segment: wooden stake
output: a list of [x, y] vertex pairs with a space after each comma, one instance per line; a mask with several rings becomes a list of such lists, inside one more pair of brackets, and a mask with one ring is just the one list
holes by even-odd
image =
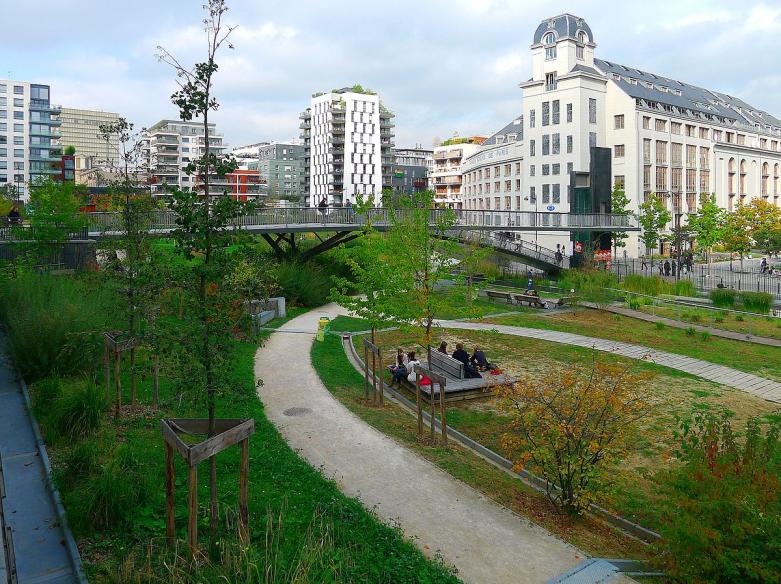
[[422, 435], [423, 431], [423, 424], [422, 405], [421, 400], [420, 377], [420, 373], [415, 371], [416, 375], [416, 398], [417, 410], [418, 432], [418, 436]]
[[249, 462], [249, 439], [245, 439], [241, 441], [241, 459], [239, 489], [239, 535], [240, 539], [245, 545], [249, 543], [248, 516], [248, 484]]
[[115, 418], [119, 420], [120, 414], [120, 410], [122, 398], [121, 393], [121, 353], [117, 350], [114, 354], [114, 365], [115, 387]]
[[153, 404], [155, 408], [159, 408], [159, 389], [160, 381], [159, 377], [160, 371], [160, 363], [159, 354], [155, 353], [154, 357], [153, 374]]
[[198, 546], [198, 534], [197, 530], [198, 516], [198, 490], [197, 465], [189, 467], [189, 487], [188, 510], [188, 543], [191, 554], [195, 556]]
[[435, 414], [436, 404], [434, 394], [434, 383], [433, 379], [430, 386], [430, 405], [431, 409], [430, 416], [430, 437], [433, 443], [435, 436]]
[[110, 354], [110, 350], [107, 342], [104, 338], [104, 373], [105, 387], [106, 399], [110, 401], [111, 389], [111, 377]]
[[383, 384], [384, 373], [383, 362], [381, 353], [378, 354], [379, 364], [379, 378], [378, 382], [379, 386], [379, 402], [380, 406], [384, 405], [384, 382]]
[[377, 405], [377, 383], [376, 362], [376, 358], [374, 352], [372, 352], [372, 401], [373, 405]]
[[368, 353], [368, 347], [364, 344], [364, 366], [365, 374], [364, 379], [365, 399], [368, 403], [369, 391], [369, 375], [368, 370], [369, 372]]
[[445, 409], [445, 385], [440, 383], [440, 406], [441, 428], [442, 438], [444, 446], [447, 446], [448, 441], [447, 436], [447, 429]]
[[173, 449], [171, 445], [166, 442], [165, 446], [166, 448], [166, 534], [169, 545], [173, 546], [175, 542], [175, 525], [174, 502], [174, 495], [175, 491], [174, 482], [174, 470]]
[[130, 350], [130, 357], [131, 379], [131, 403], [135, 404], [137, 400], [137, 393], [136, 372], [135, 368], [136, 362], [136, 348], [132, 347]]

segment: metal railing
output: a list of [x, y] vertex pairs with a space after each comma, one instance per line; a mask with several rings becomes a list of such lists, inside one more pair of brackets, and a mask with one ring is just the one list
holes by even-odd
[[569, 257], [562, 254], [560, 262], [555, 251], [532, 242], [524, 241], [517, 233], [502, 231], [490, 232], [468, 232], [460, 237], [457, 233], [453, 235], [464, 241], [478, 241], [482, 244], [500, 251], [506, 251], [536, 261], [563, 268], [570, 268]]

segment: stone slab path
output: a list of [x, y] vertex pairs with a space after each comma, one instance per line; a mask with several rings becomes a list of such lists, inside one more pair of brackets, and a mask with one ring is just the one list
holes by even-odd
[[485, 331], [494, 330], [503, 334], [537, 339], [589, 348], [637, 359], [644, 358], [653, 363], [688, 373], [756, 396], [775, 403], [781, 403], [781, 383], [724, 366], [681, 355], [658, 350], [639, 345], [563, 332], [515, 326], [502, 325], [487, 323], [443, 320], [436, 323], [444, 328]]
[[360, 420], [335, 399], [322, 384], [311, 363], [310, 352], [313, 335], [291, 334], [284, 331], [316, 331], [320, 316], [332, 317], [347, 313], [335, 305], [328, 305], [291, 320], [279, 329], [255, 355], [255, 375], [264, 381], [258, 392], [268, 416], [289, 443], [312, 465], [336, 481], [343, 493], [358, 499], [387, 523], [396, 523], [429, 556], [439, 551], [445, 561], [458, 569], [459, 577], [468, 583], [497, 584], [542, 583], [572, 568], [587, 556], [583, 552], [557, 538], [545, 530], [490, 500]]

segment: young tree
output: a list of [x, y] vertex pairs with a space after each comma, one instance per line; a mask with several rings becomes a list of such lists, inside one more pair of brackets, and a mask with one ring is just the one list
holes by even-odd
[[595, 358], [590, 367], [574, 366], [551, 374], [542, 379], [523, 378], [513, 385], [501, 389], [502, 408], [512, 416], [508, 430], [502, 437], [503, 446], [519, 470], [527, 466], [547, 480], [547, 495], [554, 505], [567, 511], [582, 512], [592, 502], [596, 489], [594, 480], [624, 458], [631, 449], [638, 422], [649, 414], [653, 405], [648, 399], [643, 375], [632, 373], [628, 367], [599, 361]]
[[81, 204], [81, 199], [76, 193], [75, 185], [70, 182], [55, 182], [49, 180], [38, 182], [30, 187], [30, 197], [26, 207], [30, 225], [30, 233], [33, 244], [33, 252], [41, 259], [53, 250], [60, 249], [64, 243], [74, 235], [79, 235], [86, 225], [85, 219], [79, 212]]
[[726, 211], [717, 204], [715, 194], [701, 193], [699, 209], [697, 213], [688, 215], [687, 225], [688, 229], [693, 235], [698, 245], [704, 250], [706, 257], [706, 263], [709, 263], [709, 256], [710, 252], [715, 245], [722, 242], [724, 226], [726, 221]]
[[781, 250], [781, 209], [764, 199], [755, 198], [749, 204], [742, 208], [750, 227], [751, 235], [755, 245], [769, 254]]
[[751, 251], [752, 240], [750, 228], [749, 216], [744, 206], [739, 206], [736, 211], [728, 214], [723, 228], [722, 237], [722, 241], [726, 249], [731, 252], [739, 254], [741, 265], [741, 271], [743, 266], [743, 256]]
[[[230, 237], [224, 228], [238, 215], [245, 211], [241, 203], [226, 196], [214, 196], [211, 188], [214, 177], [223, 177], [236, 168], [235, 160], [227, 159], [212, 151], [210, 144], [209, 114], [220, 107], [212, 92], [214, 76], [219, 68], [215, 58], [222, 47], [234, 48], [228, 40], [235, 27], [226, 25], [222, 20], [229, 8], [224, 0], [209, 0], [204, 6], [206, 13], [204, 21], [207, 43], [206, 60], [187, 69], [171, 52], [158, 46], [158, 58], [174, 68], [179, 89], [170, 97], [179, 110], [181, 120], [201, 119], [203, 130], [203, 154], [187, 167], [188, 173], [197, 175], [202, 193], [195, 191], [176, 191], [172, 193], [172, 209], [177, 212], [179, 229], [175, 232], [178, 248], [191, 262], [197, 294], [197, 336], [199, 340], [199, 350], [193, 354], [198, 363], [207, 395], [208, 423], [208, 436], [215, 435], [217, 379], [217, 363], [223, 354], [226, 326], [224, 308], [229, 304], [225, 302], [231, 294], [224, 282], [228, 268], [226, 239]], [[212, 537], [216, 535], [218, 516], [217, 499], [216, 460], [213, 456], [210, 460], [210, 522]]]
[[456, 215], [449, 209], [434, 209], [434, 192], [425, 191], [398, 200], [398, 207], [390, 209], [391, 228], [388, 234], [388, 242], [396, 260], [395, 267], [404, 279], [403, 292], [397, 296], [391, 306], [394, 314], [400, 321], [415, 325], [422, 330], [420, 342], [427, 349], [427, 356], [430, 361], [434, 322], [444, 308], [452, 306], [445, 294], [436, 293], [443, 279], [452, 279], [451, 272], [459, 266], [458, 243], [441, 239], [443, 235], [456, 223]]
[[[657, 247], [663, 236], [662, 232], [667, 225], [671, 220], [671, 213], [667, 210], [660, 197], [652, 193], [648, 197], [645, 202], [640, 205], [637, 217], [642, 231], [640, 237], [646, 247], [647, 254], [653, 249]], [[651, 256], [651, 264], [653, 267], [653, 256]]]
[[[621, 184], [616, 184], [613, 189], [611, 196], [611, 214], [621, 214], [630, 215], [629, 205], [630, 201]], [[624, 248], [628, 237], [628, 233], [623, 231], [613, 231], [611, 234], [614, 258], [617, 258], [618, 248]]]

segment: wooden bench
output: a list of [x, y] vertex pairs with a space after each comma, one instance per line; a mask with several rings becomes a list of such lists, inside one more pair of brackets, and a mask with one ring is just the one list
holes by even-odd
[[486, 290], [486, 294], [488, 298], [505, 300], [508, 304], [512, 302], [511, 294], [507, 292], [498, 291], [494, 290]]
[[450, 356], [435, 349], [431, 354], [431, 361], [430, 368], [435, 371], [440, 372], [447, 378], [459, 380], [465, 379], [464, 364]]
[[516, 303], [516, 304], [520, 304], [524, 302], [528, 303], [528, 306], [538, 306], [542, 308], [547, 308], [547, 302], [538, 296], [534, 295], [524, 294], [512, 294], [512, 301]]
[[579, 301], [579, 298], [576, 296], [565, 296], [560, 298], [559, 298], [555, 305], [559, 306], [559, 307], [567, 305], [573, 305]]

